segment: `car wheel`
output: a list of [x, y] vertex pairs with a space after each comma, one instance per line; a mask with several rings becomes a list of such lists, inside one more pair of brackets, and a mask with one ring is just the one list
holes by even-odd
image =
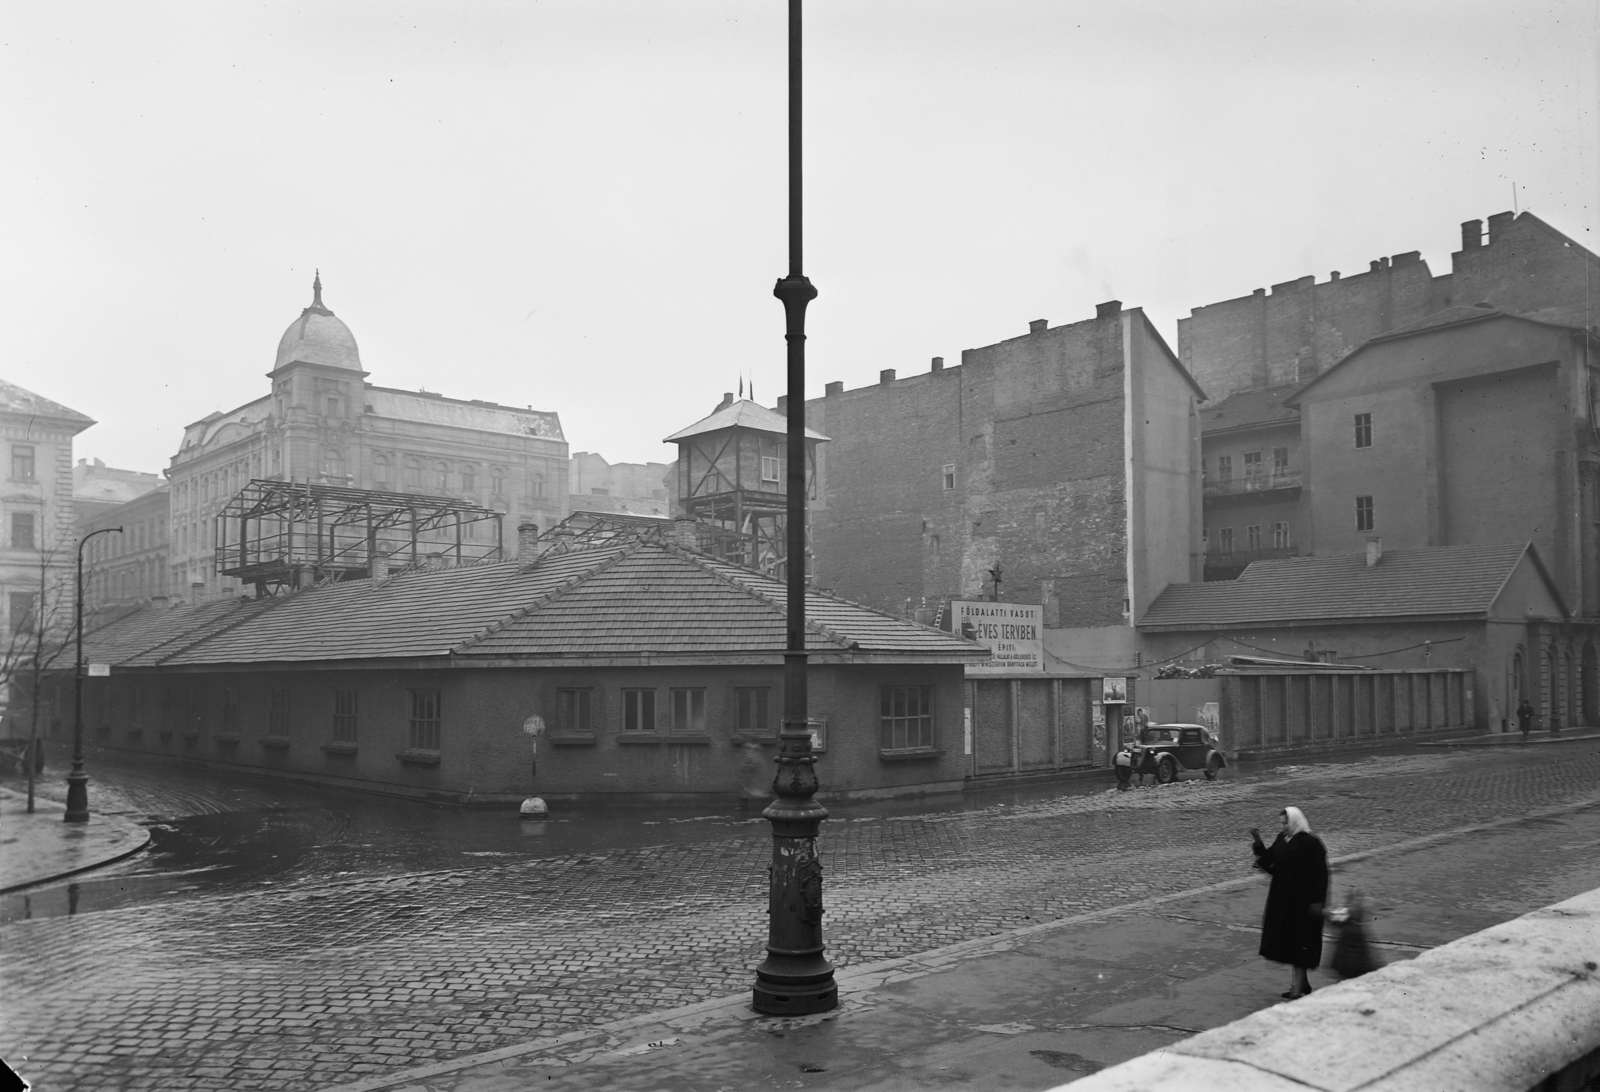
[[1222, 761], [1219, 756], [1213, 754], [1208, 760], [1205, 769], [1205, 775], [1208, 780], [1215, 780], [1222, 765]]
[[1163, 756], [1158, 762], [1156, 770], [1156, 779], [1158, 783], [1165, 784], [1172, 782], [1177, 778], [1177, 767], [1175, 761], [1169, 756]]

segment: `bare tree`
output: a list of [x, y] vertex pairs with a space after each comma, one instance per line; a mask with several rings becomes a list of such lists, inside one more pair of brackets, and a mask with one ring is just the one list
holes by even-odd
[[53, 672], [72, 646], [75, 603], [74, 573], [69, 545], [60, 543], [41, 544], [36, 565], [37, 587], [27, 592], [12, 592], [13, 596], [30, 593], [34, 598], [25, 606], [12, 599], [9, 632], [0, 660], [0, 689], [25, 699], [29, 721], [25, 763], [27, 775], [27, 812], [35, 811], [35, 780], [39, 765], [39, 720], [45, 690]]

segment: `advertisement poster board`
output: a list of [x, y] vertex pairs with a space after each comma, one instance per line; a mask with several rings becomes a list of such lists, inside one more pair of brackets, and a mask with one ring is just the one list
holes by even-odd
[[1102, 679], [1103, 685], [1102, 704], [1124, 704], [1127, 700], [1127, 677], [1106, 677]]
[[991, 661], [966, 665], [968, 675], [1026, 672], [1042, 672], [1044, 668], [1042, 641], [1042, 605], [952, 601], [952, 631], [991, 650]]

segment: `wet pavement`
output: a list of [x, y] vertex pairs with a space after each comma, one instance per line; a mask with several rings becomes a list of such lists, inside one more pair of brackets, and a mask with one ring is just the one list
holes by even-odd
[[[752, 814], [577, 808], [538, 824], [498, 812], [464, 812], [109, 760], [91, 761], [92, 801], [99, 810], [146, 817], [154, 837], [146, 854], [79, 881], [75, 914], [62, 885], [0, 899], [5, 1058], [44, 1088], [316, 1088], [744, 991], [763, 945], [768, 828]], [[1092, 782], [959, 799], [834, 808], [823, 839], [830, 956], [842, 970], [1205, 886], [1249, 869], [1244, 830], [1268, 826], [1284, 802], [1302, 805], [1337, 855], [1583, 799], [1600, 787], [1600, 742], [1574, 740], [1560, 747], [1350, 755], [1239, 769], [1233, 777], [1118, 792]]]

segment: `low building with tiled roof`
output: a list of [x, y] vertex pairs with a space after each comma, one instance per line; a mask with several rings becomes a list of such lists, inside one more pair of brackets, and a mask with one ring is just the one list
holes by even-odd
[[[441, 800], [512, 801], [536, 793], [547, 798], [730, 798], [739, 792], [745, 743], [775, 753], [782, 700], [786, 587], [781, 583], [642, 535], [570, 549], [558, 538], [533, 560], [411, 570], [384, 579], [332, 582], [276, 597], [219, 600], [125, 613], [86, 634], [86, 658], [110, 667], [110, 677], [87, 679], [86, 719], [102, 745], [183, 756], [301, 779]], [[819, 769], [826, 794], [864, 795], [960, 788], [967, 765], [962, 743], [963, 666], [989, 654], [968, 641], [823, 594], [807, 597], [811, 708], [824, 754]]]

